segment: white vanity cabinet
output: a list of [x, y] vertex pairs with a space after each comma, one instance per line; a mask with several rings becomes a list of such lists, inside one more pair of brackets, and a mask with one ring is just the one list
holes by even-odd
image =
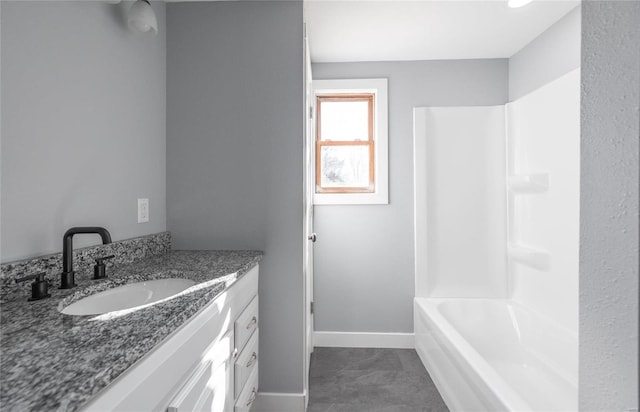
[[256, 266], [201, 310], [118, 378], [81, 409], [85, 411], [164, 411], [171, 412], [214, 411], [249, 411], [258, 392], [258, 365], [259, 361], [258, 340], [259, 323], [258, 304], [258, 266]]

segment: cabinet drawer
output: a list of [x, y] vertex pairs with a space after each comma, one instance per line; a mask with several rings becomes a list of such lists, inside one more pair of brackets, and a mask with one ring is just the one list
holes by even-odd
[[242, 351], [243, 348], [253, 333], [258, 327], [259, 320], [258, 313], [258, 296], [256, 296], [243, 311], [234, 323], [235, 341], [235, 347], [238, 352]]
[[256, 366], [251, 373], [246, 383], [244, 388], [240, 394], [235, 404], [234, 412], [249, 412], [255, 400], [258, 393], [258, 368], [256, 363]]
[[230, 401], [230, 394], [229, 387], [231, 379], [229, 358], [233, 339], [233, 333], [229, 332], [219, 341], [213, 344], [206, 352], [201, 363], [190, 376], [177, 394], [168, 405], [167, 412], [215, 411], [225, 411]]
[[259, 339], [258, 341], [259, 334], [257, 329], [243, 350], [237, 358], [234, 364], [234, 369], [235, 385], [234, 383], [235, 392], [234, 396], [237, 398], [252, 372], [256, 367], [259, 356]]

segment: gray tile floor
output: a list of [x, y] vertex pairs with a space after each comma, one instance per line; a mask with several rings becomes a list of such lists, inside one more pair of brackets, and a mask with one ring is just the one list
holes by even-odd
[[449, 411], [414, 349], [333, 348], [315, 348], [311, 358], [310, 375], [309, 412], [441, 412]]

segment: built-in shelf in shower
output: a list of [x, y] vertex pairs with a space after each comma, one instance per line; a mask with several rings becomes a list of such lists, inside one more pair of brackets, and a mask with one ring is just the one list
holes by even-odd
[[510, 191], [516, 193], [538, 193], [547, 191], [549, 187], [549, 175], [545, 173], [538, 174], [521, 174], [508, 176], [507, 180], [507, 184]]
[[521, 245], [522, 244], [510, 244], [508, 247], [508, 254], [509, 260], [515, 262], [526, 265], [539, 270], [546, 271], [550, 270], [550, 255], [548, 251], [543, 250]]

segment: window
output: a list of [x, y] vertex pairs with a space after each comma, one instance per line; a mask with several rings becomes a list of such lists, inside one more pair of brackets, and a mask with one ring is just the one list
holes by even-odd
[[373, 130], [373, 120], [374, 94], [339, 94], [317, 95], [316, 106], [317, 110], [316, 137], [316, 193], [373, 193], [375, 188], [375, 168]]
[[388, 204], [387, 151], [387, 96], [386, 79], [357, 79], [355, 80], [314, 80], [315, 104], [315, 187], [314, 204]]

